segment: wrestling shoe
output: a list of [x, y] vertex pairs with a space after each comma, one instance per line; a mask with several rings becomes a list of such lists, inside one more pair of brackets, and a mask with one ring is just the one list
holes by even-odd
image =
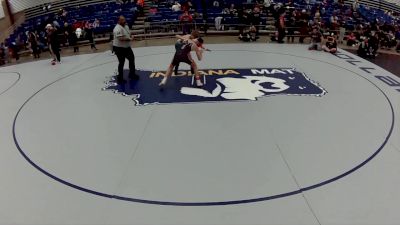
[[159, 86], [163, 86], [167, 84], [166, 83], [168, 78], [166, 75], [159, 84]]
[[197, 80], [196, 81], [196, 86], [198, 87], [202, 87], [203, 85], [202, 81], [199, 79]]

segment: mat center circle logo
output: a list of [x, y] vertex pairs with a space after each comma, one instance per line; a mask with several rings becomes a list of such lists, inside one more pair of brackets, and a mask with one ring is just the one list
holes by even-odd
[[180, 71], [175, 74], [167, 86], [160, 91], [158, 84], [161, 78], [165, 76], [165, 72], [161, 71], [137, 71], [140, 77], [140, 81], [131, 81], [126, 84], [119, 84], [115, 82], [115, 77], [109, 77], [103, 90], [110, 90], [128, 96], [132, 96], [135, 103], [138, 106], [153, 104], [187, 103], [208, 102], [235, 101], [255, 101], [264, 96], [281, 95], [321, 96], [327, 93], [319, 84], [311, 80], [303, 73], [299, 72], [293, 68], [251, 68], [247, 69], [217, 69], [201, 70], [200, 74], [204, 76], [205, 84], [203, 88], [196, 88], [191, 86], [193, 80], [193, 76], [190, 71]]

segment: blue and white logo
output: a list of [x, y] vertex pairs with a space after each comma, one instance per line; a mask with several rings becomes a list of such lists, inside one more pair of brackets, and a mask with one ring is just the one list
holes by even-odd
[[256, 68], [254, 69], [219, 69], [201, 70], [200, 74], [206, 77], [206, 84], [201, 88], [192, 87], [192, 75], [190, 71], [180, 71], [169, 79], [167, 84], [161, 91], [158, 85], [161, 79], [165, 76], [165, 72], [139, 71], [137, 72], [140, 77], [139, 81], [130, 81], [126, 84], [116, 84], [115, 77], [111, 77], [106, 83], [106, 87], [102, 90], [110, 90], [128, 96], [132, 96], [135, 104], [139, 106], [153, 104], [187, 103], [208, 102], [233, 101], [255, 101], [259, 98], [266, 96], [278, 95], [323, 96], [326, 92], [319, 84], [311, 80], [303, 73], [299, 72], [292, 68]]

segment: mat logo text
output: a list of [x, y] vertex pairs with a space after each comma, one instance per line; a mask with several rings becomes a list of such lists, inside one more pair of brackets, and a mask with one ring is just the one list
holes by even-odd
[[350, 55], [343, 52], [337, 52], [335, 55], [339, 58], [345, 60], [349, 63], [354, 66], [356, 66], [361, 70], [371, 75], [375, 75], [375, 77], [387, 85], [395, 89], [399, 94], [400, 92], [400, 81], [390, 76], [386, 76], [378, 75], [379, 73], [377, 69], [364, 64], [366, 63], [364, 62], [359, 60]]
[[140, 81], [132, 81], [127, 84], [121, 85], [114, 82], [115, 78], [111, 78], [104, 90], [111, 90], [117, 93], [122, 93], [123, 95], [132, 96], [136, 105], [183, 103], [212, 102], [231, 101], [255, 101], [264, 96], [281, 95], [316, 96], [323, 96], [326, 92], [321, 86], [311, 80], [304, 74], [292, 68], [251, 68], [247, 69], [217, 69], [201, 70], [200, 74], [206, 77], [206, 83], [204, 87], [200, 88], [191, 87], [192, 75], [190, 71], [180, 71], [169, 79], [168, 85], [160, 91], [158, 84], [165, 73], [164, 71], [140, 71], [138, 72], [141, 77]]

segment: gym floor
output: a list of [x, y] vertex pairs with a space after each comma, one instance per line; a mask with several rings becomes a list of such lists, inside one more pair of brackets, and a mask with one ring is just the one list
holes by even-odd
[[306, 45], [253, 43], [241, 44], [207, 44], [212, 52], [206, 52], [199, 66], [206, 82], [203, 89], [192, 87], [189, 66], [182, 65], [179, 73], [170, 78], [165, 88], [157, 87], [174, 53], [174, 39], [168, 39], [165, 46], [135, 47], [136, 63], [141, 79], [121, 86], [113, 82], [118, 60], [109, 51], [63, 57], [61, 65], [51, 66], [48, 59], [18, 64], [0, 68], [0, 200], [0, 224], [327, 224], [397, 224], [400, 219], [398, 204], [400, 200], [400, 127], [396, 120], [400, 115], [400, 82], [398, 77], [376, 65], [341, 49], [336, 55], [308, 50]]

